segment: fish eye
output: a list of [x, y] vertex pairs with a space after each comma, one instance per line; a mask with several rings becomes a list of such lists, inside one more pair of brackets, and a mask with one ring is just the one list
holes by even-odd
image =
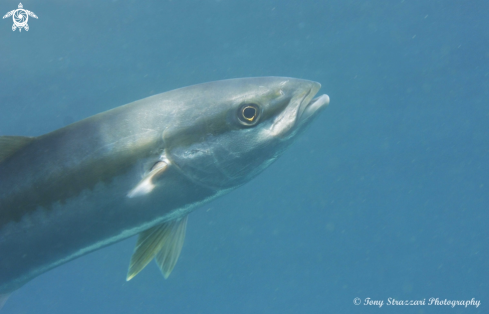
[[238, 114], [239, 121], [244, 125], [249, 126], [256, 124], [258, 120], [259, 116], [259, 107], [255, 104], [245, 104], [240, 107]]

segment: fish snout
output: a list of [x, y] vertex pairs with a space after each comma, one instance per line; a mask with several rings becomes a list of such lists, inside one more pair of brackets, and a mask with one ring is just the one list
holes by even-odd
[[329, 104], [329, 96], [325, 94], [315, 98], [314, 97], [321, 87], [321, 84], [312, 81], [296, 80], [294, 86], [293, 85], [294, 91], [289, 103], [282, 113], [277, 117], [271, 129], [273, 135], [280, 138], [285, 139], [292, 137], [315, 116], [324, 107]]

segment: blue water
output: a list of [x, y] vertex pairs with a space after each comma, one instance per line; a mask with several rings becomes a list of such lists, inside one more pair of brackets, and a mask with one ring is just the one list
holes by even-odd
[[[30, 31], [11, 32], [12, 18], [0, 20], [0, 135], [37, 136], [108, 109], [161, 92], [201, 82], [247, 76], [289, 76], [319, 81], [332, 103], [281, 159], [253, 181], [190, 215], [186, 241], [179, 262], [168, 280], [164, 280], [153, 262], [129, 283], [125, 277], [135, 238], [107, 247], [57, 268], [33, 280], [11, 296], [2, 313], [454, 313], [488, 313], [489, 129], [489, 2], [484, 0], [420, 1], [301, 0], [191, 1], [22, 1], [24, 8], [34, 12], [40, 19], [29, 18]], [[430, 297], [451, 300], [479, 300], [480, 306], [427, 305]], [[427, 301], [425, 306], [386, 306], [388, 298]], [[0, 15], [17, 8], [17, 1], [1, 1]], [[366, 298], [385, 301], [383, 307], [362, 305]], [[355, 297], [361, 298], [361, 306], [352, 304]]]

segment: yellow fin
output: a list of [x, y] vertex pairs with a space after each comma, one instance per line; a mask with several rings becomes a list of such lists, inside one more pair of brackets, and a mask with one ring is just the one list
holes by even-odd
[[169, 221], [149, 229], [140, 233], [134, 252], [131, 258], [130, 264], [126, 280], [128, 281], [135, 277], [156, 255], [156, 261], [164, 276], [168, 278], [176, 263], [180, 254], [184, 242], [188, 215], [180, 219]]
[[131, 198], [148, 194], [153, 190], [155, 186], [153, 180], [160, 176], [168, 167], [168, 163], [163, 161], [159, 161], [153, 166], [151, 170], [132, 190], [128, 192], [127, 197]]
[[34, 137], [14, 136], [0, 136], [0, 162], [4, 161], [14, 154], [22, 148], [30, 143], [35, 139]]
[[170, 236], [172, 237], [167, 243], [167, 244], [162, 247], [160, 251], [156, 256], [155, 260], [157, 264], [165, 278], [168, 278], [176, 264], [182, 249], [184, 242], [185, 238], [188, 215], [187, 215], [178, 222]]

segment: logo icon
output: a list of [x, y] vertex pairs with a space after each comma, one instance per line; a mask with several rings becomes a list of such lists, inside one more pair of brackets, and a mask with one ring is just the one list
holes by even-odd
[[12, 26], [12, 31], [14, 31], [18, 28], [20, 33], [23, 27], [27, 32], [29, 29], [29, 27], [27, 23], [28, 19], [28, 16], [38, 19], [38, 18], [33, 12], [26, 10], [23, 9], [23, 7], [22, 3], [19, 3], [18, 8], [17, 10], [12, 10], [5, 15], [4, 14], [3, 19], [10, 17], [12, 15], [14, 24]]

